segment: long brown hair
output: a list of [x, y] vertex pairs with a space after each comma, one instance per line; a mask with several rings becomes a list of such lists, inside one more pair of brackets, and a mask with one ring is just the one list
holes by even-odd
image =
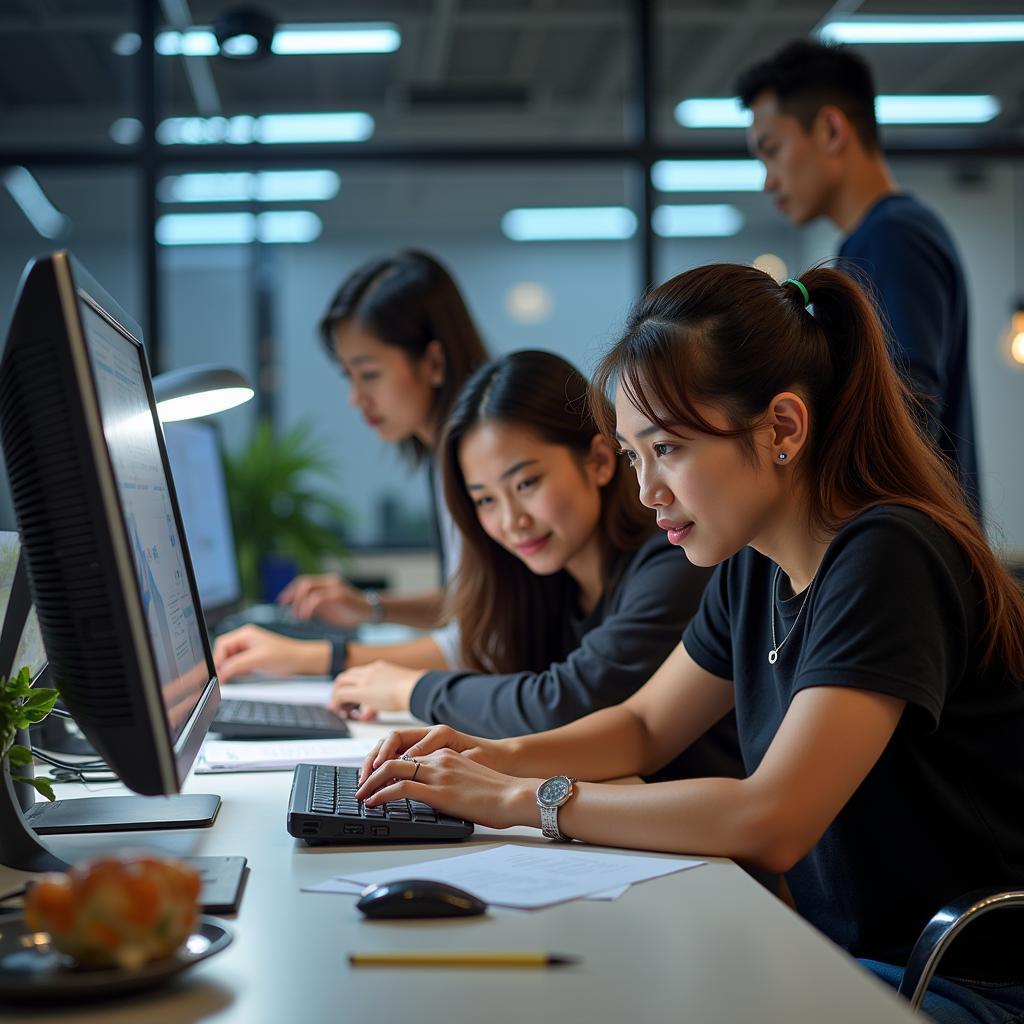
[[[545, 577], [536, 574], [483, 531], [460, 466], [459, 449], [467, 433], [484, 422], [499, 422], [528, 428], [545, 442], [565, 447], [581, 460], [589, 454], [594, 436], [600, 433], [587, 397], [589, 383], [570, 363], [553, 353], [521, 350], [485, 364], [467, 381], [450, 414], [440, 446], [446, 503], [463, 537], [462, 561], [453, 586], [452, 612], [459, 625], [463, 657], [468, 666], [484, 672], [543, 671], [558, 657], [557, 647], [573, 584], [565, 571]], [[602, 489], [599, 534], [602, 540], [605, 591], [615, 586], [622, 553], [637, 550], [657, 526], [652, 515], [639, 501], [635, 483], [618, 460], [612, 478]]]
[[[811, 298], [809, 309], [796, 285], [780, 285], [753, 267], [723, 264], [701, 267], [676, 276], [644, 297], [630, 314], [623, 336], [606, 356], [595, 375], [595, 413], [606, 432], [610, 425], [606, 395], [615, 380], [640, 412], [667, 431], [689, 428], [706, 434], [738, 438], [753, 456], [753, 433], [763, 421], [770, 400], [781, 391], [798, 390], [806, 399], [811, 413], [809, 442], [793, 470], [800, 473], [810, 496], [810, 527], [833, 533], [854, 516], [874, 506], [893, 504], [917, 509], [942, 527], [962, 550], [982, 593], [984, 609], [984, 665], [998, 657], [1012, 679], [1024, 679], [1024, 594], [996, 558], [968, 506], [949, 464], [921, 431], [911, 391], [890, 363], [881, 322], [871, 302], [849, 276], [824, 266], [810, 270], [799, 279]], [[716, 428], [698, 411], [701, 404], [716, 406], [728, 415], [731, 429]]]
[[[429, 344], [436, 339], [441, 344], [445, 361], [443, 383], [435, 390], [431, 416], [436, 426], [441, 424], [467, 377], [487, 360], [487, 351], [472, 317], [452, 276], [438, 260], [422, 251], [404, 250], [394, 255], [369, 261], [347, 276], [332, 299], [319, 326], [321, 340], [329, 357], [335, 361], [334, 328], [341, 323], [353, 320], [386, 344], [401, 349], [412, 362], [422, 358]], [[411, 437], [400, 442], [400, 449], [413, 463], [420, 463], [428, 451], [419, 438]]]

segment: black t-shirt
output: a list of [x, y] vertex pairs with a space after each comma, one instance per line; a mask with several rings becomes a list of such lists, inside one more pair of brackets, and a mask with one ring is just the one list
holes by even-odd
[[[922, 927], [944, 903], [975, 888], [1024, 886], [1024, 688], [997, 667], [980, 670], [982, 610], [979, 590], [956, 543], [928, 517], [907, 507], [885, 506], [858, 515], [832, 540], [810, 589], [793, 597], [781, 575], [779, 600], [772, 593], [775, 564], [749, 547], [719, 566], [683, 639], [687, 650], [704, 669], [734, 682], [741, 748], [748, 773], [757, 769], [798, 690], [815, 686], [845, 686], [903, 698], [908, 705], [885, 752], [813, 849], [786, 876], [799, 911], [813, 924], [852, 954], [902, 964]], [[1018, 947], [1022, 923], [1017, 912], [996, 912], [983, 919], [952, 948], [941, 973], [963, 977], [1008, 976], [1004, 950], [1024, 974]], [[779, 641], [792, 629], [774, 665], [769, 665], [772, 609]]]

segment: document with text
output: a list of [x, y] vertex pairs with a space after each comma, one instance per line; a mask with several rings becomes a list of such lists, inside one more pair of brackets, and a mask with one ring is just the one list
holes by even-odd
[[459, 886], [490, 904], [523, 909], [535, 909], [608, 892], [614, 889], [699, 866], [705, 862], [695, 860], [511, 845], [505, 845], [491, 849], [393, 868], [346, 873], [314, 886], [304, 887], [306, 892], [352, 892], [352, 884], [368, 885], [413, 877], [445, 882]]
[[225, 772], [293, 770], [298, 763], [309, 763], [360, 766], [376, 741], [371, 737], [333, 739], [273, 740], [248, 740], [236, 741], [206, 739], [195, 769], [197, 774]]

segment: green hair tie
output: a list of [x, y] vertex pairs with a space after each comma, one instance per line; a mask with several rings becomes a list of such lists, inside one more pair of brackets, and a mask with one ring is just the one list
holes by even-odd
[[810, 303], [810, 298], [808, 290], [802, 282], [796, 279], [790, 278], [786, 278], [782, 283], [783, 286], [790, 284], [795, 285], [801, 293], [803, 298], [803, 302], [805, 309]]

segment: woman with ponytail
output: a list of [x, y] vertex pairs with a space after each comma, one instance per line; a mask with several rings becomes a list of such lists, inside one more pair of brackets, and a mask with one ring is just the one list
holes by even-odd
[[[711, 572], [690, 563], [657, 528], [653, 515], [639, 500], [632, 475], [599, 428], [589, 405], [587, 380], [567, 360], [547, 351], [521, 351], [502, 356], [479, 369], [466, 383], [449, 416], [440, 445], [446, 502], [462, 537], [463, 557], [453, 585], [452, 620], [458, 625], [463, 669], [424, 671], [382, 662], [345, 671], [335, 679], [332, 707], [364, 719], [378, 711], [411, 710], [416, 717], [489, 737], [506, 737], [552, 729], [626, 698], [645, 682], [678, 643], [679, 636], [696, 611]], [[735, 777], [742, 774], [733, 715], [729, 715], [667, 770], [675, 777], [710, 773]]]
[[[807, 919], [881, 977], [896, 985], [916, 936], [938, 907], [972, 888], [1024, 888], [1024, 685], [1024, 596], [990, 549], [945, 462], [921, 432], [908, 390], [888, 360], [882, 327], [870, 302], [849, 277], [822, 267], [781, 285], [751, 267], [718, 265], [682, 273], [643, 298], [596, 375], [596, 393], [614, 392], [615, 439], [637, 474], [641, 499], [693, 563], [718, 567], [680, 644], [645, 685], [623, 703], [544, 734], [502, 741], [474, 738], [444, 727], [393, 733], [367, 758], [360, 795], [371, 804], [411, 796], [453, 814], [498, 826], [556, 821], [555, 831], [586, 842], [726, 857], [785, 874], [798, 909]], [[939, 1021], [1024, 1021], [1019, 920], [1005, 911], [984, 917], [954, 943], [923, 1005]], [[747, 777], [667, 781], [638, 790], [599, 783], [629, 773], [649, 774], [734, 708]], [[558, 811], [538, 809], [537, 786], [554, 774], [573, 778], [548, 788], [560, 793]]]

